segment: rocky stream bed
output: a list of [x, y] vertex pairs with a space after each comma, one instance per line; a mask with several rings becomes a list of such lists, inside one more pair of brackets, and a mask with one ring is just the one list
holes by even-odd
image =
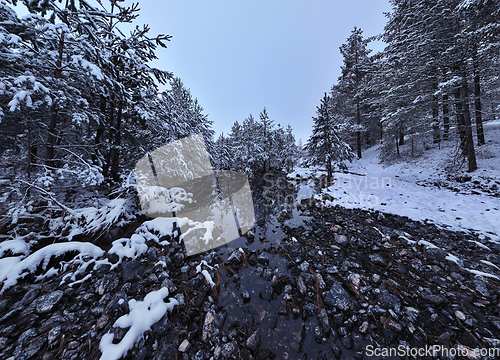
[[[125, 261], [113, 270], [107, 264], [94, 269], [90, 278], [72, 287], [60, 283], [66, 272], [38, 282], [30, 275], [0, 295], [0, 359], [97, 359], [101, 358], [100, 339], [108, 332], [114, 333], [114, 344], [126, 337], [127, 329], [112, 326], [120, 316], [129, 313], [129, 299], [142, 300], [147, 293], [165, 287], [178, 304], [148, 331], [127, 355], [128, 359], [340, 359], [457, 358], [496, 358], [489, 355], [479, 356], [472, 351], [476, 348], [500, 348], [500, 282], [494, 275], [500, 273], [500, 246], [470, 234], [451, 232], [432, 224], [415, 222], [403, 217], [381, 213], [336, 207], [323, 209], [305, 201], [295, 210], [281, 213], [266, 224], [221, 248], [187, 258], [184, 247], [175, 239], [170, 239], [170, 245], [162, 247], [155, 242], [148, 242], [149, 250], [138, 259]], [[372, 349], [405, 349], [422, 348], [434, 345], [461, 350], [459, 354], [424, 356], [375, 354]], [[208, 281], [202, 270], [207, 271], [214, 283]], [[117, 261], [114, 255], [107, 255], [112, 264]]]

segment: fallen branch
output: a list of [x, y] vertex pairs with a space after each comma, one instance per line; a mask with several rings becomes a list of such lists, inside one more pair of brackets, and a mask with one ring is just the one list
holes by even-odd
[[27, 182], [23, 180], [18, 180], [21, 182], [27, 185], [31, 188], [32, 187], [38, 190], [46, 195], [56, 204], [64, 210], [73, 215], [74, 214], [73, 210], [63, 204], [53, 197], [49, 192], [42, 188], [34, 184]]

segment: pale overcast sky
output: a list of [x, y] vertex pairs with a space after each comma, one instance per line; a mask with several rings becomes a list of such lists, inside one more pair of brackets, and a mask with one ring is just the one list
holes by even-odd
[[[386, 21], [384, 13], [390, 10], [389, 0], [254, 0], [250, 1], [236, 0], [179, 0], [175, 1], [140, 1], [141, 15], [137, 20], [138, 24], [149, 23], [152, 34], [162, 33], [172, 35], [172, 39], [167, 48], [157, 52], [160, 59], [154, 66], [172, 72], [181, 79], [199, 101], [213, 122], [216, 133], [227, 132], [236, 119], [241, 123], [251, 113], [256, 117], [265, 106], [271, 119], [285, 126], [291, 124], [297, 137], [305, 142], [311, 133], [312, 117], [321, 98], [337, 80], [342, 62], [339, 46], [345, 42], [354, 26], [361, 27], [366, 37], [381, 33]], [[382, 49], [382, 44], [370, 46], [378, 51]]]

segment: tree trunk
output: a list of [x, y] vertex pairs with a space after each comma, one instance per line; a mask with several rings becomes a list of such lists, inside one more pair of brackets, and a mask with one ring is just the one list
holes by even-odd
[[399, 132], [399, 145], [404, 145], [404, 133], [402, 129], [400, 127]]
[[[361, 158], [362, 157], [361, 146], [361, 132], [358, 128], [357, 135], [357, 152], [358, 158]], [[361, 125], [360, 106], [359, 102], [359, 98], [357, 96], [356, 100], [357, 112], [357, 125], [359, 126]]]
[[432, 115], [433, 119], [433, 123], [432, 127], [433, 131], [433, 143], [436, 144], [440, 143], [441, 139], [439, 121], [438, 102], [438, 98], [435, 94], [433, 97]]
[[396, 142], [397, 154], [399, 157], [400, 153], [399, 146], [399, 142], [398, 137], [396, 137]]
[[114, 95], [112, 95], [109, 105], [110, 109], [109, 108], [108, 127], [108, 147], [109, 147], [107, 152], [105, 161], [103, 165], [103, 175], [106, 179], [109, 173], [111, 162], [113, 148], [113, 144], [115, 135], [114, 118]]
[[[49, 166], [54, 166], [55, 146], [57, 138], [56, 128], [57, 124], [58, 116], [55, 101], [55, 96], [51, 94], [52, 104], [50, 110], [50, 121], [48, 130], [48, 134], [46, 156], [46, 164]], [[60, 40], [59, 42], [58, 57], [56, 62], [55, 79], [60, 79], [62, 75], [62, 64], [64, 45], [65, 39], [64, 32], [61, 32]]]
[[460, 148], [464, 156], [466, 156], [466, 148], [465, 137], [466, 139], [465, 130], [465, 122], [464, 117], [463, 104], [461, 98], [462, 95], [459, 87], [457, 87], [454, 94], [455, 100], [455, 104], [456, 116], [458, 131], [460, 138]]
[[483, 124], [482, 117], [481, 90], [480, 83], [480, 75], [474, 60], [474, 81], [475, 109], [476, 127], [478, 143], [479, 146], [484, 145], [485, 143]]
[[111, 174], [110, 174], [114, 181], [119, 181], [119, 169], [121, 146], [121, 134], [122, 110], [122, 105], [121, 102], [118, 109], [118, 113], [116, 119], [116, 130], [114, 142], [112, 149], [113, 154], [112, 158], [111, 169]]
[[444, 126], [443, 133], [443, 140], [449, 140], [450, 121], [449, 116], [448, 100], [449, 98], [448, 94], [444, 94], [443, 97], [443, 128]]
[[31, 127], [28, 119], [28, 153], [27, 160], [28, 158], [27, 171], [28, 178], [29, 180], [31, 176], [32, 160], [32, 149], [31, 142], [32, 144], [31, 133]]
[[472, 129], [470, 113], [468, 98], [467, 75], [465, 69], [463, 69], [462, 74], [462, 82], [461, 91], [463, 107], [464, 118], [465, 136], [467, 153], [468, 165], [468, 171], [471, 172], [475, 171], [477, 168], [476, 158], [475, 153], [472, 133]]

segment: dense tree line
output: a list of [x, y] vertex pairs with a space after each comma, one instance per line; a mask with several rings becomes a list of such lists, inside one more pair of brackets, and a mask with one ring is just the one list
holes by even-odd
[[255, 119], [251, 113], [241, 124], [237, 121], [234, 123], [228, 135], [221, 134], [215, 142], [215, 152], [214, 161], [216, 169], [225, 170], [232, 170], [243, 171], [250, 175], [272, 171], [280, 171], [291, 172], [298, 163], [300, 159], [300, 152], [296, 142], [290, 125], [285, 129], [280, 125], [275, 126], [274, 121], [269, 118], [266, 108], [259, 113], [259, 120]]
[[500, 58], [500, 0], [391, 0], [392, 9], [383, 33], [378, 37], [387, 44], [383, 51], [371, 56], [366, 47], [370, 39], [364, 39], [360, 29], [355, 28], [345, 44], [339, 48], [344, 58], [341, 75], [328, 96], [341, 101], [335, 112], [335, 118], [343, 119], [339, 129], [341, 137], [357, 151], [357, 156], [361, 157], [363, 148], [373, 145], [375, 140], [382, 139], [382, 153], [385, 159], [400, 155], [400, 146], [405, 144], [405, 138], [412, 140], [412, 156], [414, 151], [414, 137], [421, 140], [427, 137], [437, 146], [443, 141], [456, 139], [462, 158], [467, 161], [469, 171], [476, 170], [475, 146], [485, 144], [483, 121], [495, 118], [499, 108], [500, 79], [497, 74]]
[[183, 83], [170, 72], [150, 67], [148, 63], [156, 58], [157, 47], [165, 47], [171, 37], [167, 35], [150, 36], [148, 25], [135, 27], [127, 36], [119, 28], [124, 24], [135, 24], [140, 10], [137, 3], [126, 7], [120, 0], [99, 1], [96, 7], [83, 0], [45, 1], [29, 0], [22, 1], [31, 14], [20, 19], [11, 8], [17, 1], [12, 0], [7, 3], [0, 3], [0, 118], [2, 130], [0, 134], [0, 160], [3, 168], [10, 168], [21, 177], [32, 172], [63, 172], [80, 175], [87, 172], [102, 180], [118, 181], [124, 170], [133, 168], [135, 162], [147, 152], [170, 141], [197, 133], [203, 133], [209, 151], [213, 151], [213, 132], [211, 124], [200, 105]]

